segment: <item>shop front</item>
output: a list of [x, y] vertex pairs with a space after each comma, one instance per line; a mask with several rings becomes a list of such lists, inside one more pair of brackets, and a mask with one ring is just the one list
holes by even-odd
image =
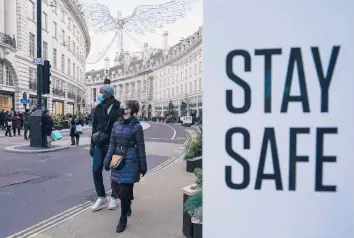
[[14, 100], [14, 92], [0, 91], [0, 110], [3, 109], [6, 111], [8, 110], [9, 111], [13, 108], [14, 108], [15, 103]]
[[[29, 96], [30, 104], [29, 102], [29, 107], [26, 107], [31, 110], [33, 107], [37, 107], [37, 97], [35, 95], [31, 95]], [[47, 98], [43, 97], [42, 98], [42, 107], [45, 111], [47, 108]]]
[[74, 104], [69, 102], [67, 104], [67, 113], [73, 115], [74, 113]]
[[63, 115], [64, 113], [64, 102], [59, 100], [53, 100], [53, 115]]

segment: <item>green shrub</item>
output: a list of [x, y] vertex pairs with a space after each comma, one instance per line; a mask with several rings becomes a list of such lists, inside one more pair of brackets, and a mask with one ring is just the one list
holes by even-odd
[[184, 157], [186, 159], [190, 159], [202, 156], [202, 134], [198, 134], [196, 138], [194, 139], [189, 140], [186, 147], [186, 153]]
[[201, 220], [202, 222], [202, 191], [199, 192], [192, 196], [187, 199], [184, 204], [184, 211], [188, 213], [190, 216]]
[[55, 115], [53, 118], [54, 127], [55, 126], [60, 126], [62, 123], [62, 119], [60, 115]]
[[196, 176], [196, 180], [195, 182], [200, 189], [202, 186], [202, 174], [203, 176], [202, 171], [202, 169], [200, 168], [196, 168], [194, 171], [194, 175]]

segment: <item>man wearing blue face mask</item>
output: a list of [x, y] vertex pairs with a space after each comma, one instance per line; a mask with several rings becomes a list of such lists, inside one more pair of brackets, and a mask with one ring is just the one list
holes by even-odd
[[109, 81], [105, 82], [106, 83], [99, 88], [99, 93], [97, 97], [99, 104], [95, 108], [93, 113], [92, 124], [92, 135], [90, 149], [90, 154], [93, 158], [93, 178], [96, 191], [98, 198], [93, 206], [91, 207], [92, 211], [97, 211], [107, 205], [108, 203], [104, 186], [102, 173], [104, 165], [103, 166], [104, 159], [107, 153], [108, 149], [113, 125], [123, 113], [121, 108], [120, 110], [120, 102], [114, 98], [114, 90]]

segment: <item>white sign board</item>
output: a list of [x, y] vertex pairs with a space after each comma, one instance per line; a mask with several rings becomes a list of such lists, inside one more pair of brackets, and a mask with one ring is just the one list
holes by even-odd
[[204, 125], [203, 168], [204, 172], [203, 205], [203, 233], [205, 238], [354, 238], [354, 79], [354, 1], [292, 0], [245, 1], [233, 0], [204, 0], [204, 30], [203, 34], [204, 54]]
[[33, 60], [33, 63], [37, 65], [44, 65], [44, 59], [42, 58], [37, 58]]

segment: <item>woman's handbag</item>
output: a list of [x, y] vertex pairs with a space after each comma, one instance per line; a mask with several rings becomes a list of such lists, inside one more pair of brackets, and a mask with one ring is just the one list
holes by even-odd
[[83, 133], [83, 129], [81, 125], [79, 124], [75, 126], [75, 130], [74, 134], [79, 135], [81, 135]]
[[124, 157], [125, 156], [121, 155], [114, 154], [112, 157], [110, 166], [112, 169], [116, 169], [119, 170], [123, 167], [124, 163]]

